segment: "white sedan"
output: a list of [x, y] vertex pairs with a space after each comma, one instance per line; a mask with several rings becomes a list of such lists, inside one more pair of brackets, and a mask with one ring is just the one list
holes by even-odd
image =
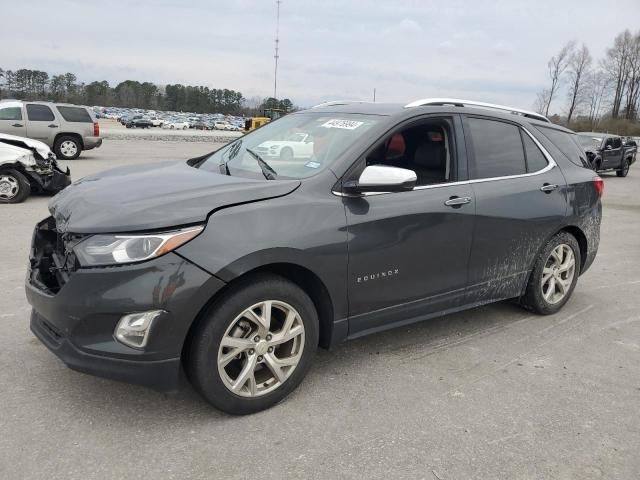
[[184, 130], [189, 128], [189, 124], [187, 122], [183, 122], [173, 121], [174, 122], [168, 121], [170, 122], [165, 122], [162, 126], [163, 129], [180, 129]]
[[313, 155], [313, 149], [314, 145], [312, 141], [308, 141], [310, 137], [305, 133], [295, 133], [286, 140], [270, 141], [261, 143], [256, 149], [257, 153], [265, 157], [277, 157], [284, 160], [289, 160], [293, 158], [311, 158]]

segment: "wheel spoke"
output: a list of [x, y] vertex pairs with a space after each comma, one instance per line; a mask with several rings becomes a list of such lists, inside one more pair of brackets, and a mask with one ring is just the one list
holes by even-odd
[[282, 365], [279, 360], [273, 354], [267, 353], [264, 357], [265, 363], [274, 376], [278, 382], [284, 382], [286, 379], [286, 373], [282, 369]]
[[237, 393], [252, 377], [255, 385], [255, 379], [254, 374], [256, 363], [257, 356], [255, 354], [247, 356], [247, 360], [240, 373], [237, 377], [233, 382], [231, 386], [232, 391]]
[[289, 341], [302, 334], [304, 330], [301, 325], [297, 325], [289, 329], [289, 331], [285, 332], [284, 331], [275, 336], [270, 343], [273, 345], [278, 345], [283, 344]]

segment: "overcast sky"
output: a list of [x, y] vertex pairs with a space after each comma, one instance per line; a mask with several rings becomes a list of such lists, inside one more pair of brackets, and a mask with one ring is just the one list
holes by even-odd
[[[446, 96], [502, 103], [528, 108], [532, 107], [536, 92], [547, 84], [546, 61], [570, 39], [586, 43], [595, 58], [600, 58], [620, 30], [640, 28], [640, 0], [493, 0], [441, 1], [415, 0], [283, 0], [281, 7], [280, 37], [281, 41], [278, 97], [289, 97], [299, 106], [330, 99], [370, 99], [375, 86], [378, 101], [404, 102], [423, 97]], [[273, 53], [275, 29], [275, 0], [98, 0], [2, 0], [3, 25], [0, 31], [0, 67], [5, 69], [36, 68], [52, 73], [75, 72], [81, 81], [107, 80], [113, 85], [128, 78], [160, 84], [179, 83], [240, 90], [246, 97], [273, 95]], [[562, 110], [563, 97], [552, 106], [552, 111]]]

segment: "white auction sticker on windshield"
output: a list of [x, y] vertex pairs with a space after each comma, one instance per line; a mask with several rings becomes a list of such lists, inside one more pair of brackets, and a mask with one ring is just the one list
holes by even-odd
[[336, 128], [343, 129], [354, 130], [365, 123], [363, 122], [340, 119], [333, 119], [328, 121], [320, 126], [327, 128]]

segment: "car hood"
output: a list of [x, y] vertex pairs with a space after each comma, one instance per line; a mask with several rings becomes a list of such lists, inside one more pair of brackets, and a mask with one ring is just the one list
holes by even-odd
[[299, 180], [264, 181], [224, 175], [195, 168], [182, 161], [145, 164], [117, 168], [82, 178], [68, 187], [49, 202], [49, 209], [57, 224], [57, 229], [62, 232], [85, 233], [114, 233], [164, 229], [205, 222], [209, 214], [224, 207], [287, 195], [295, 190], [300, 184]]
[[15, 147], [37, 152], [43, 159], [49, 158], [52, 153], [49, 147], [44, 143], [40, 141], [18, 136], [0, 133], [0, 144], [8, 146], [10, 145]]

